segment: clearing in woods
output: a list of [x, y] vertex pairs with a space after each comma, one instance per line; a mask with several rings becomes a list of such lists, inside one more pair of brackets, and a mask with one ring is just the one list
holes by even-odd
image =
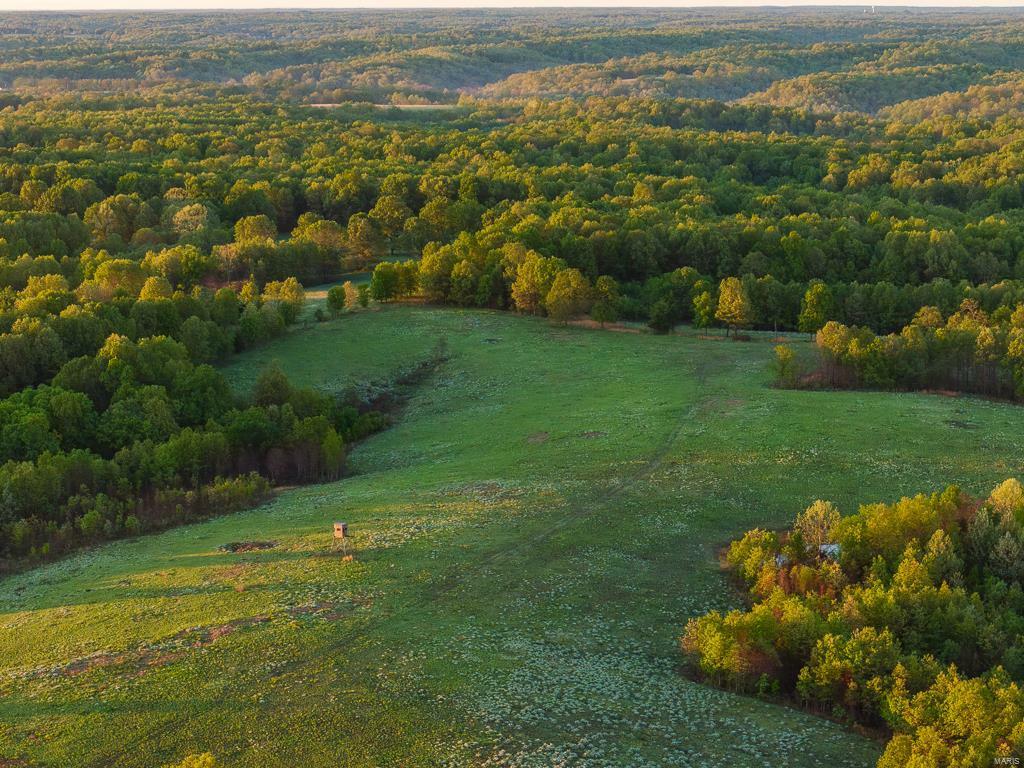
[[[227, 766], [554, 766], [868, 766], [880, 751], [877, 743], [809, 714], [696, 684], [680, 676], [677, 638], [688, 617], [737, 601], [716, 563], [717, 547], [754, 525], [781, 526], [817, 496], [833, 499], [850, 512], [859, 501], [887, 500], [954, 481], [979, 494], [1022, 468], [1024, 408], [990, 402], [918, 395], [788, 392], [767, 387], [771, 343], [713, 343], [691, 338], [610, 333], [488, 312], [390, 307], [311, 327], [240, 359], [227, 371], [239, 388], [249, 387], [263, 365], [276, 358], [296, 382], [336, 389], [355, 379], [378, 378], [426, 355], [444, 336], [452, 358], [413, 394], [396, 426], [359, 446], [350, 457], [354, 476], [336, 483], [290, 490], [263, 508], [108, 546], [0, 582], [0, 764], [145, 768], [209, 749]], [[348, 521], [358, 554], [350, 564], [331, 553], [331, 523]]]

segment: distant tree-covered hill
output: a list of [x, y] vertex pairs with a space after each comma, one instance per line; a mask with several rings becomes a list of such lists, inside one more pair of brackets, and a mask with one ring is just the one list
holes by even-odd
[[434, 10], [410, 15], [397, 12], [344, 12], [254, 13], [244, 17], [223, 13], [147, 16], [138, 14], [61, 16], [25, 14], [0, 16], [0, 86], [22, 92], [151, 92], [204, 93], [212, 87], [300, 101], [451, 102], [466, 92], [495, 98], [619, 96], [736, 99], [815, 110], [872, 112], [900, 102], [969, 88], [997, 71], [1014, 71], [1021, 66], [1024, 35], [1020, 14], [1013, 12], [918, 12], [889, 10], [874, 14], [845, 9], [734, 11], [683, 10], [575, 11], [516, 12], [471, 11], [453, 15]]

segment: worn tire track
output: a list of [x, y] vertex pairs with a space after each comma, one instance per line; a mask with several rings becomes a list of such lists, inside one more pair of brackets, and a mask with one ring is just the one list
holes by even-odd
[[[661, 468], [667, 456], [686, 428], [713, 397], [706, 393], [709, 369], [707, 359], [700, 359], [692, 369], [697, 384], [696, 399], [678, 415], [670, 431], [644, 463], [609, 490], [595, 490], [592, 495], [569, 502], [558, 517], [549, 525], [515, 545], [496, 549], [476, 559], [471, 567], [451, 567], [432, 584], [425, 585], [418, 598], [414, 595], [403, 608], [411, 609], [438, 602], [469, 581], [484, 568], [510, 560], [528, 549], [532, 554], [537, 552], [536, 543], [544, 541], [575, 523], [599, 513]], [[355, 640], [393, 620], [400, 613], [394, 612], [376, 616], [339, 632], [331, 644], [316, 646], [316, 655], [312, 657], [299, 657], [276, 668], [275, 678], [294, 673], [311, 664], [322, 661], [323, 652], [350, 647]], [[157, 721], [135, 743], [91, 761], [90, 768], [106, 768], [119, 765], [152, 737], [169, 729], [181, 730], [191, 718], [185, 714]], [[263, 753], [263, 765], [275, 765], [285, 768], [292, 768], [275, 755]], [[238, 756], [248, 747], [240, 745], [221, 754], [225, 756]], [[268, 702], [260, 708], [268, 718], [273, 712], [272, 702]], [[527, 565], [539, 559], [539, 554], [533, 554], [523, 561]]]

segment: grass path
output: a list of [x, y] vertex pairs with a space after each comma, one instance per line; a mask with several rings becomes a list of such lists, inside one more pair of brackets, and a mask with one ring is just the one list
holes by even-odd
[[[350, 459], [356, 474], [340, 482], [291, 490], [261, 509], [112, 545], [0, 582], [0, 758], [47, 766], [154, 766], [194, 751], [212, 750], [228, 766], [666, 766], [863, 766], [873, 764], [878, 745], [834, 724], [788, 709], [694, 684], [679, 675], [676, 640], [687, 617], [735, 601], [715, 563], [717, 547], [752, 525], [782, 525], [816, 496], [831, 498], [844, 507], [959, 482], [978, 493], [1022, 469], [1024, 410], [997, 403], [910, 395], [782, 392], [764, 386], [770, 345], [604, 333], [493, 313], [395, 307], [323, 323], [242, 358], [226, 372], [240, 389], [251, 385], [263, 364], [277, 358], [296, 381], [334, 390], [354, 379], [382, 376], [447, 339], [453, 357], [411, 400], [400, 424], [359, 446]], [[335, 518], [348, 520], [360, 551], [350, 564], [330, 554], [329, 524]], [[224, 554], [217, 545], [245, 539], [274, 539], [274, 550]]]

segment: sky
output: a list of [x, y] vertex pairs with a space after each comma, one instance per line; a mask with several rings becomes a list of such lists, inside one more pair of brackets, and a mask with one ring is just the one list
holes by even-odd
[[[736, 0], [382, 0], [228, 0], [0, 0], [0, 11], [87, 10], [127, 9], [140, 10], [196, 10], [273, 8], [278, 9], [321, 8], [352, 8], [375, 9], [402, 8], [440, 8], [577, 7], [737, 7], [767, 5], [764, 1]], [[983, 2], [971, 2], [963, 0], [928, 0], [921, 2], [902, 0], [878, 0], [875, 7], [896, 6], [955, 7], [1019, 7], [1024, 5], [1024, 0], [987, 0]], [[774, 0], [770, 5], [779, 6], [838, 5], [864, 7], [864, 0], [840, 0], [828, 3], [811, 0]]]

